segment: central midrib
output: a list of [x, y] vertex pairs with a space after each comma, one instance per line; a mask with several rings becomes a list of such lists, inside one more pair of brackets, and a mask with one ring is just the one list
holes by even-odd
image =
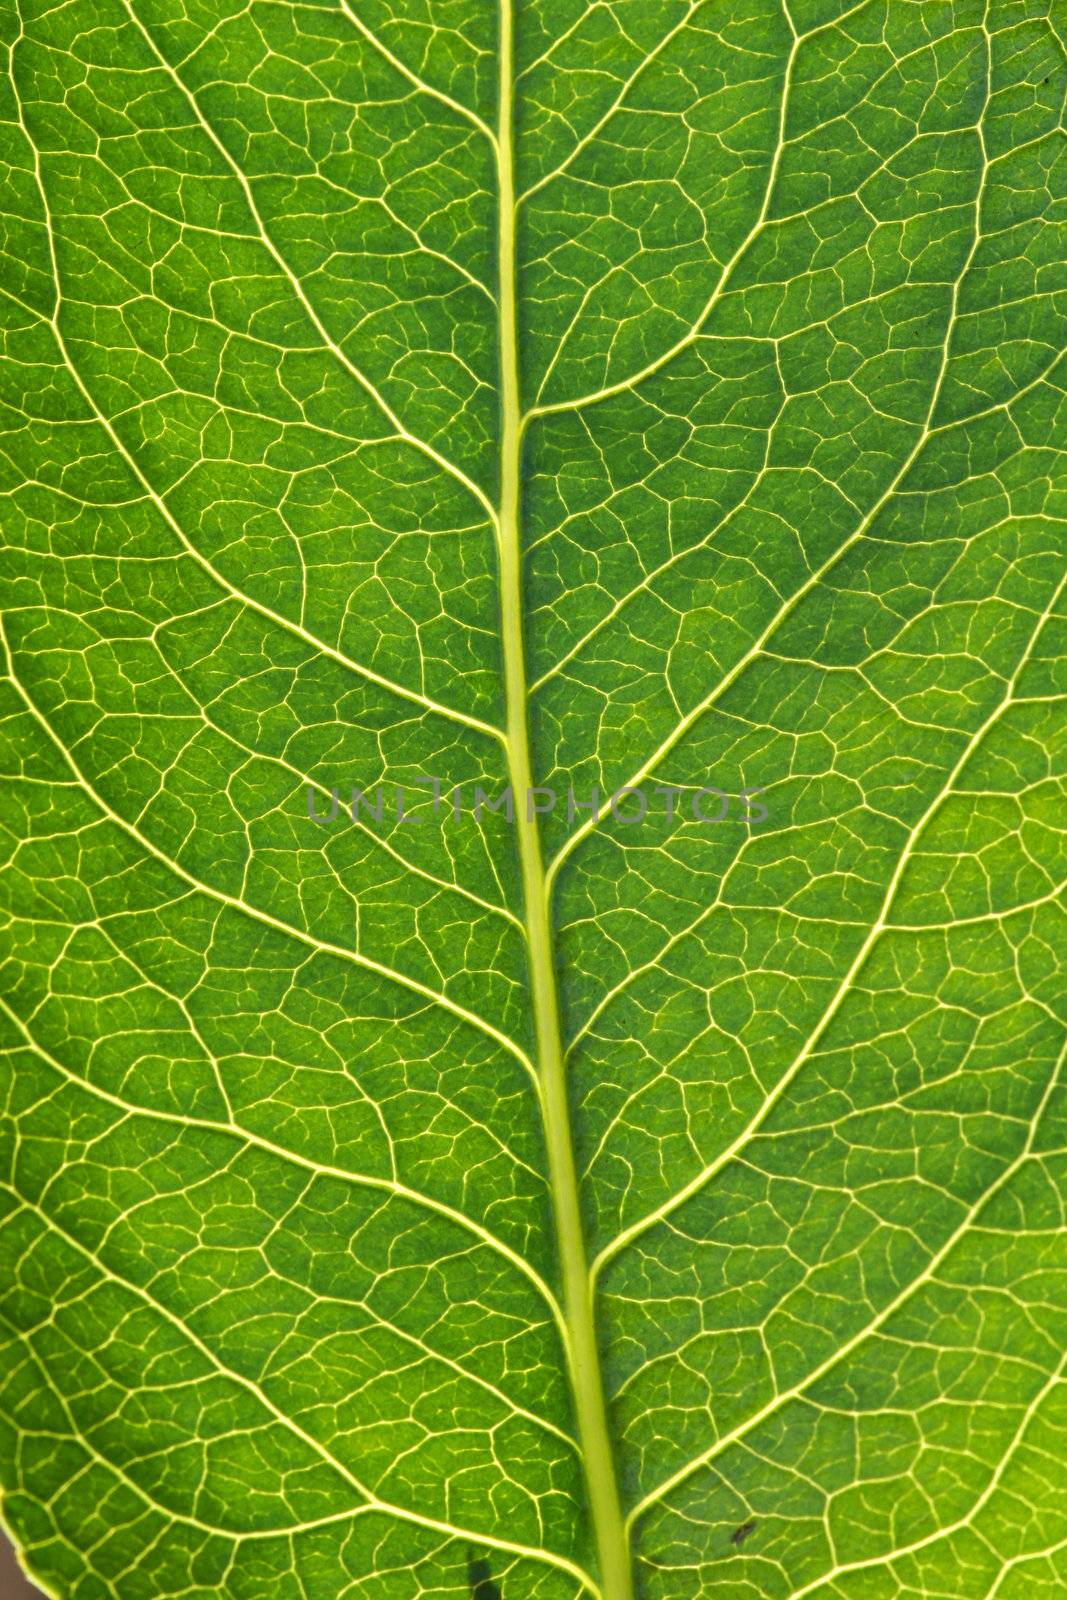
[[499, 542], [502, 638], [506, 699], [506, 745], [521, 868], [530, 983], [551, 1195], [561, 1267], [568, 1367], [578, 1427], [592, 1528], [604, 1600], [634, 1600], [628, 1543], [620, 1507], [613, 1450], [609, 1434], [572, 1137], [569, 1098], [561, 1036], [551, 915], [537, 820], [528, 816], [527, 797], [532, 784], [524, 642], [524, 607], [521, 538], [521, 473], [522, 421], [518, 353], [515, 258], [515, 192], [513, 162], [513, 0], [500, 0], [497, 161], [498, 207], [499, 348], [501, 399]]

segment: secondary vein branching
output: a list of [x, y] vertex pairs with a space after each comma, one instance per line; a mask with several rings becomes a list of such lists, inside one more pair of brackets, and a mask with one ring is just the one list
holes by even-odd
[[[127, 1100], [75, 1072], [44, 1047], [10, 1005], [0, 995], [0, 1015], [6, 1016], [26, 1045], [64, 1079], [127, 1116], [141, 1116], [185, 1129], [194, 1129], [220, 1137], [229, 1137], [313, 1175], [350, 1185], [377, 1191], [436, 1214], [497, 1254], [529, 1281], [543, 1301], [552, 1320], [565, 1333], [561, 1308], [550, 1287], [527, 1259], [487, 1228], [457, 1208], [396, 1178], [360, 1172], [310, 1158], [233, 1120], [225, 1123], [190, 1113], [171, 1112], [159, 1107], [146, 1107]], [[537, 1421], [569, 1438], [544, 1418]]]
[[299, 942], [313, 951], [335, 957], [372, 972], [440, 1008], [489, 1037], [522, 1065], [537, 1088], [538, 1080], [528, 1056], [519, 1044], [484, 1018], [426, 984], [363, 953], [321, 938], [200, 879], [152, 842], [148, 836], [114, 810], [72, 756], [16, 674], [12, 652], [0, 622], [0, 634], [9, 662], [9, 680], [25, 706], [99, 811], [148, 856], [162, 864], [182, 882], [213, 901]]
[[180, 1333], [214, 1371], [253, 1398], [274, 1421], [331, 1470], [356, 1494], [366, 1509], [378, 1511], [395, 1519], [466, 1542], [476, 1541], [509, 1553], [541, 1561], [567, 1573], [587, 1589], [592, 1587], [586, 1574], [574, 1562], [551, 1551], [452, 1524], [379, 1496], [334, 1451], [278, 1406], [262, 1384], [227, 1364], [191, 1327], [189, 1321], [175, 1313], [158, 1297], [120, 1273], [54, 1216], [3, 1184], [0, 1189], [27, 1210], [95, 1268], [103, 1278], [143, 1304]]
[[300, 280], [275, 242], [261, 213], [248, 178], [206, 116], [196, 98], [159, 48], [153, 35], [128, 0], [122, 0], [125, 11], [145, 42], [153, 58], [186, 103], [203, 132], [239, 185], [257, 235], [270, 258], [287, 282], [322, 342], [343, 369], [350, 374], [373, 402], [399, 438], [433, 462], [451, 478], [464, 487], [482, 507], [491, 521], [496, 517], [494, 508], [481, 487], [459, 466], [408, 428], [367, 373], [354, 363], [326, 326]]
[[1062, 580], [1045, 610], [1038, 616], [1012, 676], [996, 705], [966, 742], [942, 784], [909, 832], [883, 895], [879, 910], [822, 1013], [781, 1078], [740, 1133], [711, 1163], [652, 1212], [626, 1227], [603, 1249], [591, 1268], [594, 1279], [620, 1252], [694, 1196], [739, 1155], [781, 1101], [788, 1088], [819, 1045], [850, 994], [859, 975], [884, 933], [898, 931], [890, 919], [892, 908], [919, 843], [955, 789], [955, 785], [987, 737], [1013, 703], [1014, 688], [1067, 583]]

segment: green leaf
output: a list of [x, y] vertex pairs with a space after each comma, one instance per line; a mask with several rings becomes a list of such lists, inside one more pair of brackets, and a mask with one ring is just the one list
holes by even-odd
[[1067, 169], [1063, 13], [1046, 0], [162, 0], [17, 0], [2, 13], [2, 323], [4, 1151], [0, 1180], [0, 1436], [5, 1520], [34, 1578], [62, 1600], [1052, 1600], [1067, 1592], [1063, 1034], [1063, 602]]

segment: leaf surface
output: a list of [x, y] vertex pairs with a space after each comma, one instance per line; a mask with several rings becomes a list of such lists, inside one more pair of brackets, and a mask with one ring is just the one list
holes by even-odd
[[1053, 1600], [1067, 1589], [1063, 1046], [1063, 605], [1067, 164], [1063, 19], [1043, 0], [265, 0], [13, 0], [0, 88], [4, 723], [0, 1445], [4, 1517], [35, 1579], [63, 1600], [926, 1600]]

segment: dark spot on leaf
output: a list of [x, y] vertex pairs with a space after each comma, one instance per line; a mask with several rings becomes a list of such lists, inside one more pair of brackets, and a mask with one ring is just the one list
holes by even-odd
[[484, 1558], [478, 1558], [468, 1554], [468, 1579], [472, 1600], [502, 1600], [501, 1588], [493, 1581], [491, 1565]]
[[749, 1521], [737, 1527], [731, 1535], [731, 1543], [737, 1546], [741, 1545], [755, 1529], [756, 1525], [755, 1521]]

